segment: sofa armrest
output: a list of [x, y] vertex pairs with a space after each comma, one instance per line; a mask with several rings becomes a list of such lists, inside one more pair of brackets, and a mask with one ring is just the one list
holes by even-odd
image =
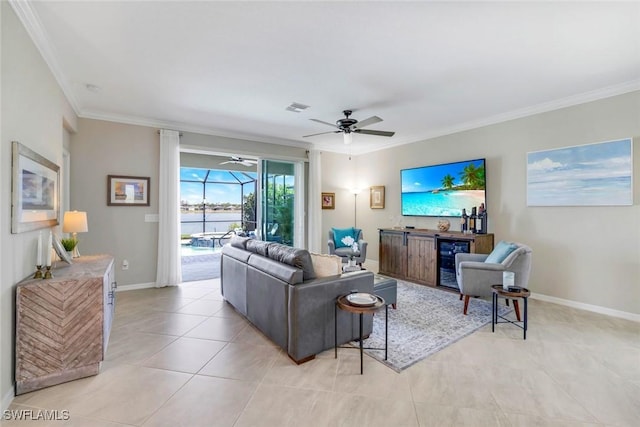
[[[370, 271], [360, 271], [352, 273], [309, 280], [301, 284], [289, 286], [288, 293], [288, 326], [289, 330], [288, 341], [288, 353], [295, 360], [300, 360], [319, 353], [334, 347], [335, 324], [334, 319], [336, 311], [335, 305], [337, 297], [355, 291], [373, 293], [374, 274]], [[343, 344], [359, 337], [359, 317], [338, 309], [338, 344]], [[372, 332], [372, 315], [364, 316], [363, 332], [366, 336]]]
[[327, 241], [328, 246], [329, 254], [335, 254], [335, 242], [332, 240], [334, 239], [328, 239], [328, 243]]

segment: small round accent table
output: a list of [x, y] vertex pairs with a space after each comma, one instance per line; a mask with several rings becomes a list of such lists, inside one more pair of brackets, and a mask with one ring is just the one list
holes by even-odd
[[[527, 323], [527, 300], [530, 295], [530, 291], [526, 288], [518, 288], [515, 290], [510, 291], [504, 289], [502, 284], [491, 285], [492, 291], [492, 332], [495, 332], [495, 325], [499, 323], [510, 323], [522, 329], [524, 333], [524, 338], [526, 341]], [[514, 308], [516, 311], [517, 321], [510, 320], [498, 315], [498, 297], [506, 298], [507, 302], [511, 298], [514, 302]], [[522, 321], [520, 321], [519, 310], [516, 300], [521, 298], [523, 300], [524, 308]], [[502, 321], [498, 321], [499, 317]]]
[[[337, 358], [338, 341], [337, 320], [337, 310], [340, 309], [355, 314], [359, 314], [359, 339], [360, 361], [360, 373], [363, 374], [363, 349], [380, 350], [384, 350], [385, 354], [384, 360], [387, 360], [388, 340], [388, 306], [382, 297], [375, 295], [376, 301], [373, 305], [364, 306], [351, 304], [347, 299], [348, 295], [344, 295], [337, 298], [334, 313], [334, 321], [335, 327], [334, 336], [335, 340], [334, 344], [335, 358]], [[372, 314], [381, 309], [383, 306], [385, 309], [385, 347], [383, 348], [363, 347], [363, 314]], [[340, 347], [343, 348], [355, 348], [354, 347], [347, 347]]]

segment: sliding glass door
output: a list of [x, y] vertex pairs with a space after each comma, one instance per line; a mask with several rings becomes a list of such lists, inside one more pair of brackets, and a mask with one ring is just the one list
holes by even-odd
[[261, 165], [261, 233], [263, 240], [279, 242], [290, 246], [302, 247], [304, 243], [303, 208], [304, 181], [302, 177], [303, 167], [299, 164], [293, 162], [269, 160], [262, 160]]

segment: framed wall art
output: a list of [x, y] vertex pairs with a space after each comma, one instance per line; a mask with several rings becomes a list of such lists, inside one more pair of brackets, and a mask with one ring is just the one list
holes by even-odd
[[385, 186], [371, 186], [370, 189], [370, 209], [385, 209]]
[[51, 227], [59, 224], [60, 176], [60, 170], [59, 166], [33, 151], [17, 141], [12, 141], [12, 148], [12, 225], [11, 230], [13, 234], [37, 229]]
[[322, 209], [335, 209], [335, 193], [322, 192]]
[[126, 176], [108, 175], [107, 180], [107, 206], [150, 206], [149, 193], [150, 178], [146, 177]]
[[527, 206], [627, 206], [633, 204], [632, 172], [633, 168], [632, 138], [617, 140], [527, 153]]

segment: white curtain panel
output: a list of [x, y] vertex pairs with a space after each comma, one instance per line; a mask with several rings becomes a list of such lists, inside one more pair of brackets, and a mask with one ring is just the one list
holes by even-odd
[[158, 254], [156, 287], [174, 286], [179, 284], [182, 280], [180, 250], [180, 214], [179, 199], [180, 165], [179, 132], [162, 129], [160, 133], [159, 199], [159, 225]]
[[318, 253], [322, 253], [323, 249], [328, 250], [323, 246], [322, 231], [321, 189], [321, 152], [317, 150], [309, 150], [309, 180], [308, 195], [309, 199], [307, 204], [308, 214], [308, 248], [311, 252]]

